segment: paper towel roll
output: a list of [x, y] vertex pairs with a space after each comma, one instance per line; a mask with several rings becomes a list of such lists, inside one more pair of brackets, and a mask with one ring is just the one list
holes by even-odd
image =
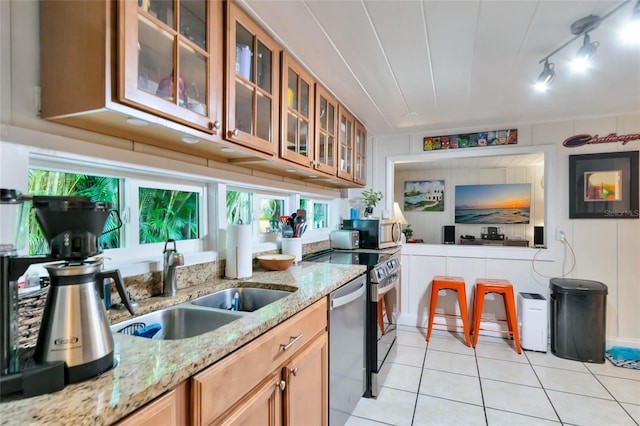
[[225, 272], [225, 276], [229, 278], [247, 278], [252, 276], [252, 225], [229, 225], [227, 229], [227, 254]]

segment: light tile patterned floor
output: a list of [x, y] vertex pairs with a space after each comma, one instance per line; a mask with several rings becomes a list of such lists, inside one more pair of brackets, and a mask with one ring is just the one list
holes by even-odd
[[465, 346], [462, 335], [434, 330], [429, 344], [425, 341], [426, 329], [400, 326], [398, 333], [398, 353], [391, 368], [390, 374], [377, 399], [361, 398], [347, 426], [489, 425], [544, 425], [619, 426], [640, 424], [640, 371], [615, 367], [608, 362], [602, 364], [585, 363], [563, 359], [548, 353], [525, 351], [519, 356], [510, 340], [481, 336], [475, 350]]

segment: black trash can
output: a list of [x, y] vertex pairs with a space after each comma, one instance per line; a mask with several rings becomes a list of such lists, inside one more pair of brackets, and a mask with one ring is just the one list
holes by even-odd
[[552, 278], [550, 282], [550, 297], [551, 351], [555, 356], [584, 362], [605, 363], [606, 300], [607, 288], [605, 284], [595, 281], [578, 279]]

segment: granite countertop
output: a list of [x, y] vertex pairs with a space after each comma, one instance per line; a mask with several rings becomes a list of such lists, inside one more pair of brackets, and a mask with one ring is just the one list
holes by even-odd
[[[97, 378], [66, 386], [63, 390], [50, 394], [0, 403], [0, 420], [2, 425], [50, 425], [63, 424], [86, 425], [108, 425], [126, 416], [173, 387], [227, 355], [328, 294], [335, 289], [366, 271], [366, 266], [322, 263], [301, 262], [285, 271], [273, 272], [255, 268], [252, 278], [233, 280], [221, 278], [208, 283], [180, 290], [175, 298], [155, 297], [141, 301], [136, 316], [176, 304], [225, 288], [248, 285], [267, 288], [297, 290], [290, 295], [215, 330], [195, 337], [178, 340], [155, 340], [118, 334], [114, 334], [116, 367]], [[112, 324], [132, 317], [128, 313], [111, 310], [109, 314]]]

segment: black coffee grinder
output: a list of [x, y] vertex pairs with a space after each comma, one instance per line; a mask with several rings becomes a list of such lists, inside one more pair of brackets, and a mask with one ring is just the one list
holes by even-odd
[[[102, 252], [99, 240], [108, 217], [115, 211], [110, 203], [93, 202], [87, 197], [75, 197], [23, 196], [14, 190], [0, 189], [0, 204], [18, 207], [14, 240], [18, 241], [26, 235], [28, 208], [24, 208], [31, 200], [39, 224], [49, 244], [50, 254], [43, 256], [17, 256], [18, 243], [0, 244], [0, 281], [2, 296], [0, 311], [2, 323], [0, 346], [0, 395], [4, 396], [20, 392], [27, 397], [61, 390], [66, 384], [78, 382], [96, 376], [113, 367], [113, 339], [104, 307], [100, 300], [103, 279], [112, 278], [125, 305], [133, 315], [133, 310], [118, 270], [101, 271], [101, 262], [86, 260]], [[34, 354], [20, 354], [18, 346], [18, 280], [32, 264], [57, 262], [46, 267], [51, 279]], [[3, 228], [2, 237], [6, 238], [7, 233]], [[3, 227], [8, 221], [3, 218]]]

